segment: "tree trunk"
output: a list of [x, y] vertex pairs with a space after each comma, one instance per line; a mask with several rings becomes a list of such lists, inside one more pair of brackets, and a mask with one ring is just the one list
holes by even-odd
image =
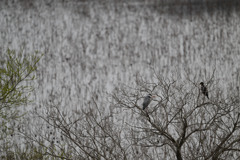
[[181, 148], [179, 148], [178, 150], [177, 148], [176, 154], [177, 160], [183, 160], [182, 157], [181, 152]]

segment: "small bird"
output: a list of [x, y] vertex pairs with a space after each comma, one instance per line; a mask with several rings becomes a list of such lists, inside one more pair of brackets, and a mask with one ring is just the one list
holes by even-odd
[[201, 92], [209, 99], [208, 95], [208, 91], [206, 87], [203, 82], [200, 83], [201, 87]]
[[151, 94], [149, 94], [144, 98], [143, 105], [143, 110], [149, 105], [153, 97]]

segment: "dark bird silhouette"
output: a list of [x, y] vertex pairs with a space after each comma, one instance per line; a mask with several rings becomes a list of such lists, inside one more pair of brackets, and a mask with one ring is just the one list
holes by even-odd
[[143, 110], [149, 105], [153, 97], [151, 94], [149, 94], [144, 98], [143, 105]]
[[207, 87], [205, 86], [203, 82], [200, 83], [201, 87], [201, 91], [203, 94], [204, 95], [209, 99]]

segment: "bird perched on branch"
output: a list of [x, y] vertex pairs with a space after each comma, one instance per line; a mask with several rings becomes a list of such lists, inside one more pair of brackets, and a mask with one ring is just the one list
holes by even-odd
[[151, 101], [151, 100], [155, 97], [150, 94], [149, 94], [144, 98], [143, 105], [143, 110], [149, 105]]
[[206, 86], [205, 86], [203, 82], [200, 83], [201, 87], [201, 92], [209, 99], [208, 95], [208, 91]]

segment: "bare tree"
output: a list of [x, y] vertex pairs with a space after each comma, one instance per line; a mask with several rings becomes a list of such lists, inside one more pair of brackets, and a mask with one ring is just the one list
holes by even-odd
[[[235, 159], [239, 158], [240, 144], [239, 102], [238, 97], [234, 95], [234, 91], [228, 93], [228, 96], [224, 96], [224, 92], [217, 83], [215, 83], [213, 74], [207, 82], [207, 86], [210, 92], [210, 100], [206, 99], [199, 89], [199, 83], [201, 82], [191, 80], [188, 77], [184, 82], [176, 79], [167, 80], [159, 76], [159, 74], [155, 74], [155, 82], [150, 82], [144, 81], [141, 77], [137, 76], [136, 87], [128, 86], [118, 88], [113, 95], [117, 107], [126, 114], [131, 114], [134, 121], [127, 120], [129, 128], [132, 130], [130, 139], [133, 145], [141, 148], [142, 153], [152, 158], [160, 157], [166, 159], [176, 159], [180, 160], [185, 159], [211, 159], [213, 160], [230, 158]], [[144, 96], [148, 94], [148, 93], [155, 94], [156, 98], [151, 104], [146, 111], [142, 109], [141, 103]]]

